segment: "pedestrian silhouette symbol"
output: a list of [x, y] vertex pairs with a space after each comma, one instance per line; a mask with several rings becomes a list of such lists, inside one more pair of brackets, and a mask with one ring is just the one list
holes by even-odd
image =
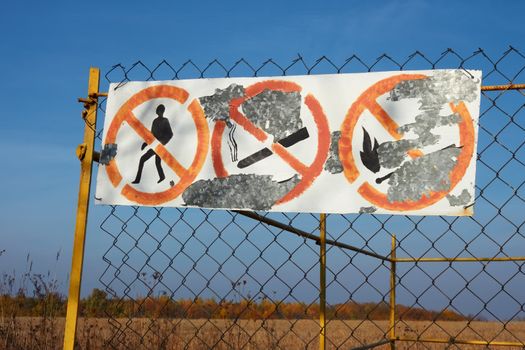
[[[153, 135], [162, 145], [166, 145], [170, 141], [173, 136], [173, 133], [168, 119], [164, 117], [165, 107], [163, 104], [159, 104], [156, 109], [157, 117], [153, 121], [151, 131]], [[146, 153], [142, 155], [140, 159], [137, 173], [135, 179], [131, 184], [140, 184], [144, 163], [152, 157], [155, 156], [155, 163], [159, 178], [158, 183], [162, 182], [165, 178], [165, 175], [161, 163], [161, 158], [153, 149], [149, 149]], [[145, 141], [141, 147], [141, 151], [148, 145]]]

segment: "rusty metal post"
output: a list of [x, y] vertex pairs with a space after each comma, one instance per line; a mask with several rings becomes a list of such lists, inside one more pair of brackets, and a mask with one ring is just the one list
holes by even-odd
[[83, 262], [86, 230], [91, 182], [94, 145], [95, 138], [98, 101], [97, 101], [99, 89], [100, 72], [98, 68], [90, 68], [87, 99], [79, 99], [79, 101], [84, 103], [85, 109], [82, 114], [85, 121], [84, 136], [83, 143], [77, 147], [77, 155], [81, 163], [80, 181], [75, 231], [70, 279], [70, 283], [67, 306], [63, 348], [65, 350], [73, 350], [74, 348], [77, 325]]
[[391, 248], [391, 253], [390, 257], [391, 261], [390, 276], [390, 315], [389, 319], [390, 323], [390, 340], [391, 350], [396, 350], [396, 334], [395, 330], [396, 324], [395, 325], [396, 314], [395, 310], [396, 300], [395, 290], [396, 288], [396, 235], [392, 235]]
[[320, 214], [320, 238], [319, 242], [320, 248], [320, 339], [319, 346], [320, 350], [326, 350], [326, 214]]

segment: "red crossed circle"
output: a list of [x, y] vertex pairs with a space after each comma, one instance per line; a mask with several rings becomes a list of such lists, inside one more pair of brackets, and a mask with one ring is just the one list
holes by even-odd
[[[183, 166], [176, 159], [161, 143], [154, 148], [156, 153], [179, 177], [179, 182], [167, 190], [154, 193], [139, 191], [129, 184], [124, 185], [121, 194], [129, 200], [142, 205], [159, 205], [177, 198], [194, 180], [203, 166], [208, 152], [209, 128], [202, 108], [197, 99], [194, 99], [187, 108], [191, 115], [196, 127], [198, 140], [195, 156], [189, 168]], [[135, 94], [124, 103], [114, 117], [107, 132], [104, 144], [111, 144], [116, 143], [116, 137], [123, 123], [127, 122], [142, 139], [150, 146], [156, 139], [147, 127], [142, 124], [133, 114], [133, 110], [140, 105], [150, 100], [158, 98], [170, 98], [184, 105], [190, 94], [184, 89], [169, 85], [156, 85], [144, 89]], [[117, 187], [121, 183], [122, 178], [115, 159], [112, 159], [106, 167], [106, 171], [113, 186]]]
[[[330, 145], [330, 135], [327, 117], [317, 99], [313, 95], [309, 94], [305, 98], [304, 103], [309, 109], [312, 115], [317, 128], [318, 136], [318, 142], [317, 151], [314, 159], [308, 166], [298, 159], [284, 147], [278, 143], [273, 143], [271, 147], [273, 152], [280, 157], [296, 171], [301, 175], [301, 179], [297, 185], [275, 203], [280, 204], [287, 202], [296, 198], [308, 189], [323, 170], [323, 166], [328, 156]], [[299, 92], [302, 90], [301, 86], [293, 82], [277, 80], [267, 80], [248, 86], [245, 90], [245, 94], [242, 98], [234, 99], [230, 102], [230, 118], [261, 142], [267, 140], [268, 136], [264, 131], [255, 125], [245, 116], [239, 110], [239, 106], [244, 102], [259, 94], [265, 90], [270, 90], [286, 92]], [[218, 177], [225, 177], [229, 175], [225, 168], [222, 156], [222, 145], [223, 133], [226, 125], [224, 121], [217, 121], [214, 128], [211, 141], [211, 149], [213, 165], [215, 172]]]
[[[349, 109], [341, 127], [341, 138], [339, 142], [339, 154], [343, 167], [345, 176], [350, 183], [355, 182], [360, 175], [354, 160], [352, 148], [352, 142], [355, 126], [365, 110], [369, 110], [374, 117], [378, 120], [394, 139], [399, 140], [404, 136], [398, 133], [398, 125], [377, 102], [377, 98], [394, 89], [397, 84], [403, 81], [410, 80], [424, 79], [428, 76], [417, 74], [400, 74], [377, 82], [362, 93]], [[462, 179], [471, 161], [474, 152], [475, 132], [471, 116], [463, 101], [457, 104], [449, 103], [452, 111], [459, 114], [461, 118], [459, 125], [460, 143], [461, 150], [456, 164], [449, 175], [450, 181], [450, 187], [448, 191], [431, 192], [428, 196], [423, 195], [418, 201], [389, 202], [386, 194], [379, 191], [368, 182], [364, 182], [358, 189], [358, 193], [369, 202], [384, 209], [396, 211], [405, 211], [422, 209], [435, 203], [444, 198]], [[417, 157], [423, 154], [418, 150], [412, 150], [407, 153], [412, 157]]]

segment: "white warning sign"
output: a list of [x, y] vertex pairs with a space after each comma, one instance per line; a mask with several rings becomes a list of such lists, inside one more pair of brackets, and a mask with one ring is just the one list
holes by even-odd
[[425, 71], [273, 77], [208, 79], [138, 82], [110, 86], [103, 136], [103, 147], [97, 180], [97, 202], [103, 204], [192, 207], [219, 209], [340, 213], [376, 213], [434, 215], [473, 215], [477, 130], [480, 100], [481, 71], [434, 70]]

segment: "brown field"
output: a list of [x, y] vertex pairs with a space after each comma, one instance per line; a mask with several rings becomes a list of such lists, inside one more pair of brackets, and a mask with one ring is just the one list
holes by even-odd
[[[241, 349], [245, 350], [260, 349], [318, 349], [319, 330], [317, 321], [311, 320], [226, 320], [214, 320], [164, 319], [160, 320], [138, 319], [119, 319], [113, 320], [91, 318], [79, 320], [78, 334], [79, 349], [186, 349], [190, 350], [205, 349]], [[505, 325], [495, 322], [486, 322], [442, 321], [433, 323], [429, 321], [409, 321], [398, 323], [396, 328], [397, 336], [407, 338], [417, 337], [446, 339], [492, 341], [525, 342], [525, 322], [511, 322]], [[47, 319], [24, 317], [13, 319], [4, 319], [0, 324], [0, 349], [60, 349], [62, 345], [64, 318]], [[348, 349], [377, 342], [385, 338], [388, 327], [388, 321], [348, 321], [334, 320], [327, 323], [327, 349]], [[413, 350], [454, 348], [467, 349], [487, 349], [482, 345], [459, 345], [429, 343], [397, 342], [397, 349], [415, 349]], [[495, 349], [520, 349], [524, 346], [490, 346]], [[376, 349], [389, 349], [390, 345], [382, 345]]]

